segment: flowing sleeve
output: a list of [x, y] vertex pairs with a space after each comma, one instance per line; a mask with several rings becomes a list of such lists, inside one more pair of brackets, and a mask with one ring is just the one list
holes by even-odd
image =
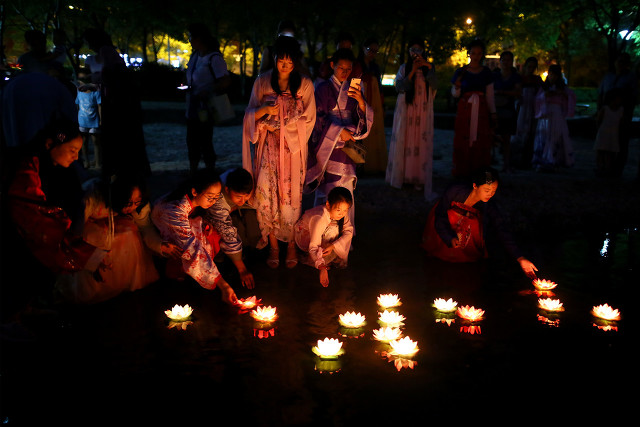
[[452, 187], [445, 192], [435, 207], [434, 215], [435, 214], [434, 226], [437, 233], [445, 244], [449, 247], [451, 247], [451, 240], [457, 237], [457, 235], [452, 228], [449, 220], [448, 211], [450, 208], [453, 201], [456, 201], [457, 197], [456, 196], [460, 190], [455, 187]]
[[349, 215], [344, 216], [344, 222], [340, 236], [340, 237], [333, 242], [335, 253], [342, 259], [346, 260], [348, 257], [350, 251], [352, 238], [353, 237], [354, 229], [353, 225], [350, 220]]
[[266, 129], [256, 123], [255, 117], [255, 113], [262, 103], [264, 95], [264, 83], [269, 81], [270, 71], [267, 74], [259, 76], [254, 83], [250, 98], [246, 109], [243, 121], [242, 150], [242, 157], [243, 167], [253, 174], [254, 170], [251, 157], [251, 145], [263, 141], [266, 136]]
[[323, 256], [322, 237], [328, 223], [327, 222], [323, 215], [313, 215], [309, 221], [309, 236], [310, 234], [309, 252], [310, 256], [314, 263], [315, 267], [319, 269], [321, 267], [325, 264]]
[[205, 210], [204, 217], [205, 222], [209, 223], [221, 236], [220, 247], [222, 251], [233, 259], [237, 259], [242, 254], [242, 241], [238, 233], [237, 229], [233, 224], [231, 219], [229, 206], [221, 199], [216, 202], [213, 206]]
[[151, 220], [151, 208], [148, 202], [141, 210], [138, 214], [137, 212], [132, 216], [142, 236], [146, 246], [156, 254], [162, 256], [162, 237]]
[[202, 231], [202, 223], [201, 218], [190, 220], [188, 214], [184, 199], [181, 203], [175, 202], [159, 202], [152, 210], [152, 221], [158, 228], [163, 239], [175, 244], [183, 250], [182, 261], [182, 266], [185, 272], [200, 284], [203, 288], [214, 289], [221, 276], [213, 260], [211, 247]]

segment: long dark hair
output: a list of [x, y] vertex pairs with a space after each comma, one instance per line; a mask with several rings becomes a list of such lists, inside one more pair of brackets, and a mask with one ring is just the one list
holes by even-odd
[[121, 212], [127, 205], [134, 189], [137, 188], [140, 190], [142, 198], [142, 202], [136, 209], [139, 213], [149, 199], [148, 189], [145, 178], [139, 174], [122, 174], [117, 176], [111, 185], [111, 203], [112, 207], [115, 212]]
[[199, 169], [184, 181], [166, 197], [165, 200], [170, 201], [174, 201], [182, 199], [186, 195], [192, 198], [191, 191], [193, 188], [197, 193], [200, 193], [216, 183], [221, 183], [220, 177], [214, 169], [210, 168], [206, 168], [204, 169]]
[[272, 71], [270, 83], [272, 88], [278, 95], [282, 95], [282, 92], [279, 86], [278, 77], [277, 62], [278, 58], [290, 58], [294, 64], [294, 68], [289, 77], [289, 86], [292, 97], [297, 98], [297, 94], [302, 82], [302, 77], [299, 71], [302, 54], [299, 42], [292, 37], [284, 36], [279, 36], [276, 41], [273, 47], [274, 67]]
[[[411, 83], [410, 88], [405, 91], [405, 101], [407, 105], [412, 104], [415, 96], [415, 74], [411, 79]], [[409, 41], [408, 48], [414, 45], [419, 45], [423, 50], [421, 55], [425, 60], [426, 58], [425, 46], [423, 40], [417, 38]], [[405, 73], [408, 74], [412, 68], [414, 60], [412, 55], [409, 53], [409, 57], [406, 63], [405, 68]], [[420, 68], [426, 83], [428, 87], [428, 84], [426, 78], [429, 71], [428, 67], [425, 66]]]
[[559, 77], [555, 83], [551, 83], [549, 80], [548, 75], [544, 82], [542, 87], [545, 91], [550, 89], [554, 84], [557, 90], [563, 90], [566, 86], [563, 75], [561, 67], [559, 64], [551, 64], [548, 69], [548, 74], [553, 73]]

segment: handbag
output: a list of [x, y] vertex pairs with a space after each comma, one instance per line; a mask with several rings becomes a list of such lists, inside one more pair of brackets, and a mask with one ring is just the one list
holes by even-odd
[[359, 164], [364, 164], [366, 156], [366, 150], [364, 144], [361, 140], [347, 140], [342, 148], [342, 149], [351, 159], [354, 163]]

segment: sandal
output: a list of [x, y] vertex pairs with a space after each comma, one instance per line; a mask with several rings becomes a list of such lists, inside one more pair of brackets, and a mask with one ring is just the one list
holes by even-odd
[[[296, 250], [294, 246], [292, 249], [288, 248], [287, 253], [286, 263], [286, 267], [290, 269], [295, 268], [298, 263], [298, 258]], [[293, 254], [290, 253], [293, 252]]]
[[270, 248], [269, 257], [268, 255], [267, 264], [268, 266], [273, 269], [278, 268], [279, 264], [279, 252], [278, 248]]

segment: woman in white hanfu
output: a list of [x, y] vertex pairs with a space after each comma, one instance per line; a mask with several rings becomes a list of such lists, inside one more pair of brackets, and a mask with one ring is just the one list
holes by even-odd
[[424, 194], [428, 201], [433, 197], [432, 192], [433, 148], [434, 124], [433, 101], [436, 94], [437, 86], [434, 66], [425, 59], [424, 43], [420, 40], [409, 42], [409, 58], [407, 62], [401, 65], [397, 74], [395, 84], [396, 88], [399, 93], [396, 103], [390, 145], [386, 181], [396, 188], [400, 188], [405, 184], [411, 184], [420, 189], [424, 186]]
[[302, 213], [302, 192], [307, 166], [308, 140], [314, 127], [316, 116], [313, 82], [299, 73], [297, 64], [301, 56], [299, 43], [291, 37], [281, 36], [275, 41], [274, 52], [275, 68], [261, 75], [256, 79], [244, 117], [243, 138], [243, 167], [252, 172], [256, 186], [252, 202], [255, 207], [262, 235], [258, 248], [270, 245], [270, 252], [267, 262], [270, 267], [275, 268], [279, 265], [279, 241], [287, 243], [286, 265], [291, 269], [298, 263], [294, 236], [294, 226]]

